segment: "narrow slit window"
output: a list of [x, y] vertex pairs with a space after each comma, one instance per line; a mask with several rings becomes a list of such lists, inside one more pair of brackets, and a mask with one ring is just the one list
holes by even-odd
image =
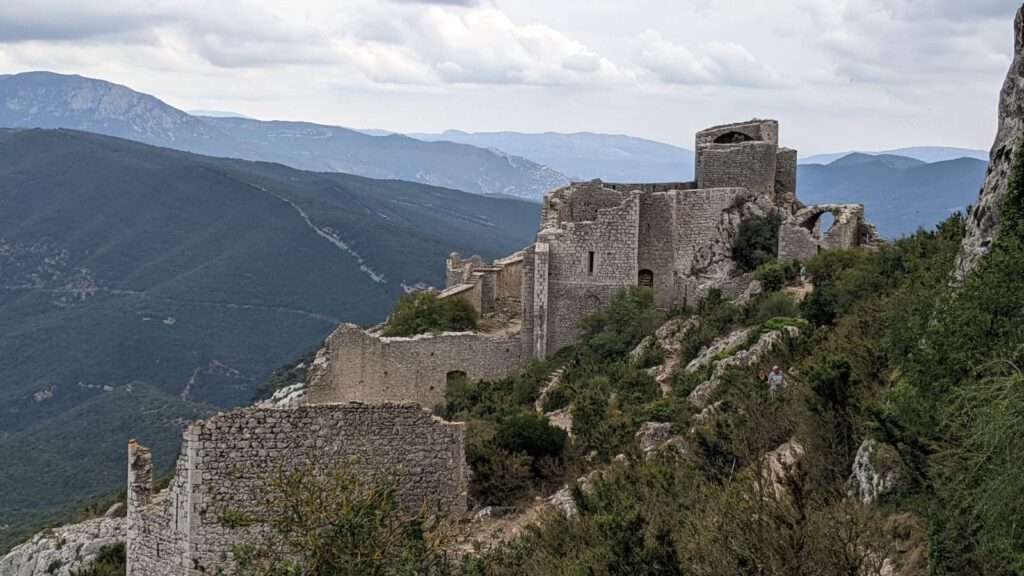
[[595, 264], [595, 252], [591, 251], [588, 254], [588, 274], [593, 276]]

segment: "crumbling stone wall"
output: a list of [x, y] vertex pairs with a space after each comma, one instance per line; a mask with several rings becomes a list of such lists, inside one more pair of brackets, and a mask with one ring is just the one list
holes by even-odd
[[[458, 253], [452, 253], [448, 258], [446, 264], [446, 289], [437, 296], [441, 299], [457, 297], [468, 301], [480, 315], [487, 315], [503, 309], [509, 316], [518, 316], [518, 303], [521, 297], [523, 252], [518, 252], [510, 256], [497, 260], [491, 265], [485, 265], [478, 255], [464, 262]], [[511, 310], [517, 312], [508, 314]]]
[[[848, 249], [860, 246], [871, 246], [879, 242], [877, 231], [865, 221], [863, 205], [858, 204], [826, 204], [807, 207], [799, 210], [781, 224], [779, 235], [778, 259], [785, 261], [806, 260], [825, 250]], [[832, 214], [835, 218], [834, 222], [828, 230], [822, 231], [820, 225], [820, 217], [826, 213]]]
[[[767, 197], [772, 203], [783, 204], [783, 197], [790, 191], [795, 195], [796, 162], [795, 151], [781, 153], [778, 144], [778, 123], [773, 120], [753, 120], [753, 121], [717, 126], [698, 132], [696, 139], [696, 182], [698, 188], [720, 188], [743, 187], [756, 195]], [[793, 187], [780, 192], [776, 192], [776, 182], [781, 182], [784, 187]]]
[[457, 374], [471, 380], [501, 378], [522, 364], [521, 343], [518, 333], [506, 334], [457, 333], [429, 334], [407, 337], [383, 337], [351, 324], [343, 324], [328, 337], [310, 374], [308, 401], [312, 403], [347, 402], [415, 402], [428, 408], [443, 403], [448, 377]]
[[464, 433], [463, 424], [446, 422], [411, 404], [305, 406], [286, 410], [252, 408], [235, 411], [192, 424], [185, 433], [174, 480], [167, 491], [153, 494], [150, 451], [133, 443], [129, 445], [129, 487], [127, 549], [129, 576], [191, 576], [216, 573], [230, 564], [231, 546], [252, 538], [257, 528], [237, 526], [230, 517], [258, 517], [275, 475], [294, 467], [312, 465], [319, 471], [342, 464], [367, 477], [382, 473], [395, 482], [400, 504], [410, 512], [425, 507], [454, 517], [465, 513], [468, 475], [463, 449]]

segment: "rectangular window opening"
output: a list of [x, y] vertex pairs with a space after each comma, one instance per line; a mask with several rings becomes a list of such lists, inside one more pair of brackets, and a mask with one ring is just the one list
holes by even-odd
[[591, 251], [588, 254], [588, 274], [593, 276], [595, 264], [595, 252]]

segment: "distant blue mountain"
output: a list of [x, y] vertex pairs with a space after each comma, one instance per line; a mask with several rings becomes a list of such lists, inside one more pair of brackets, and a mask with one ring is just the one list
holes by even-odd
[[525, 157], [577, 180], [600, 178], [607, 181], [624, 182], [681, 181], [692, 180], [694, 172], [694, 154], [692, 150], [650, 140], [630, 136], [584, 132], [567, 134], [561, 133], [480, 132], [472, 133], [455, 130], [449, 130], [439, 134], [409, 134], [415, 138], [428, 141], [447, 141], [500, 150], [510, 154]]
[[956, 211], [963, 211], [976, 200], [987, 170], [987, 161], [965, 157], [933, 163], [895, 155], [873, 155], [854, 153], [840, 158], [828, 164], [803, 164], [798, 167], [798, 195], [801, 201], [807, 204], [838, 202], [863, 203], [869, 220], [876, 225], [884, 236], [891, 239], [912, 233], [919, 228], [931, 228]]
[[[984, 150], [949, 147], [910, 147], [876, 152], [856, 152], [854, 153], [874, 156], [883, 155], [896, 155], [916, 159], [926, 163], [932, 163], [956, 159], [964, 157], [977, 159], [987, 162], [990, 154]], [[854, 152], [853, 151], [813, 155], [799, 159], [800, 164], [829, 164]]]
[[498, 151], [450, 142], [427, 142], [399, 135], [376, 136], [341, 127], [299, 122], [264, 122], [229, 114], [191, 115], [156, 98], [104, 80], [45, 72], [29, 72], [15, 75], [0, 75], [0, 127], [23, 128], [65, 128], [87, 131], [200, 154], [282, 163], [299, 169], [347, 173], [381, 179], [398, 179], [452, 188], [476, 194], [514, 196], [537, 200], [549, 189], [568, 183], [564, 175], [531, 161]]

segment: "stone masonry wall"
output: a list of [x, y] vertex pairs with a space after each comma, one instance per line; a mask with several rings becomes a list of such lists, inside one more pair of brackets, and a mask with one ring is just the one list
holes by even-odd
[[[255, 532], [253, 528], [232, 527], [226, 516], [258, 518], [273, 481], [280, 472], [311, 464], [317, 471], [340, 465], [350, 467], [367, 479], [379, 474], [394, 481], [401, 505], [409, 512], [425, 508], [455, 516], [465, 514], [468, 477], [463, 448], [464, 434], [463, 424], [441, 421], [414, 404], [348, 404], [307, 406], [284, 410], [251, 408], [224, 414], [192, 424], [186, 432], [176, 475], [170, 489], [158, 495], [147, 495], [141, 482], [134, 482], [132, 490], [144, 497], [129, 500], [128, 576], [190, 576], [215, 574], [229, 565], [232, 545], [249, 540]], [[148, 459], [148, 450], [143, 454], [130, 447], [130, 465]]]
[[637, 267], [639, 208], [639, 194], [633, 193], [617, 207], [597, 210], [596, 220], [583, 222], [563, 222], [561, 228], [542, 230], [538, 236], [538, 244], [545, 243], [548, 249], [546, 291], [546, 353], [551, 355], [561, 348], [574, 343], [578, 335], [580, 320], [587, 315], [602, 310], [621, 288], [637, 284]]
[[697, 174], [697, 181], [700, 189], [724, 187], [743, 187], [758, 195], [762, 195], [774, 200], [776, 175], [777, 145], [765, 142], [747, 142], [738, 144], [703, 145], [697, 152], [700, 157], [700, 162]]
[[343, 402], [415, 402], [428, 408], [443, 403], [448, 374], [461, 371], [470, 380], [500, 378], [523, 363], [519, 335], [493, 335], [474, 333], [447, 333], [435, 335], [428, 334], [405, 338], [383, 337], [369, 333], [352, 324], [342, 324], [327, 340], [310, 375], [308, 398], [310, 403]]

